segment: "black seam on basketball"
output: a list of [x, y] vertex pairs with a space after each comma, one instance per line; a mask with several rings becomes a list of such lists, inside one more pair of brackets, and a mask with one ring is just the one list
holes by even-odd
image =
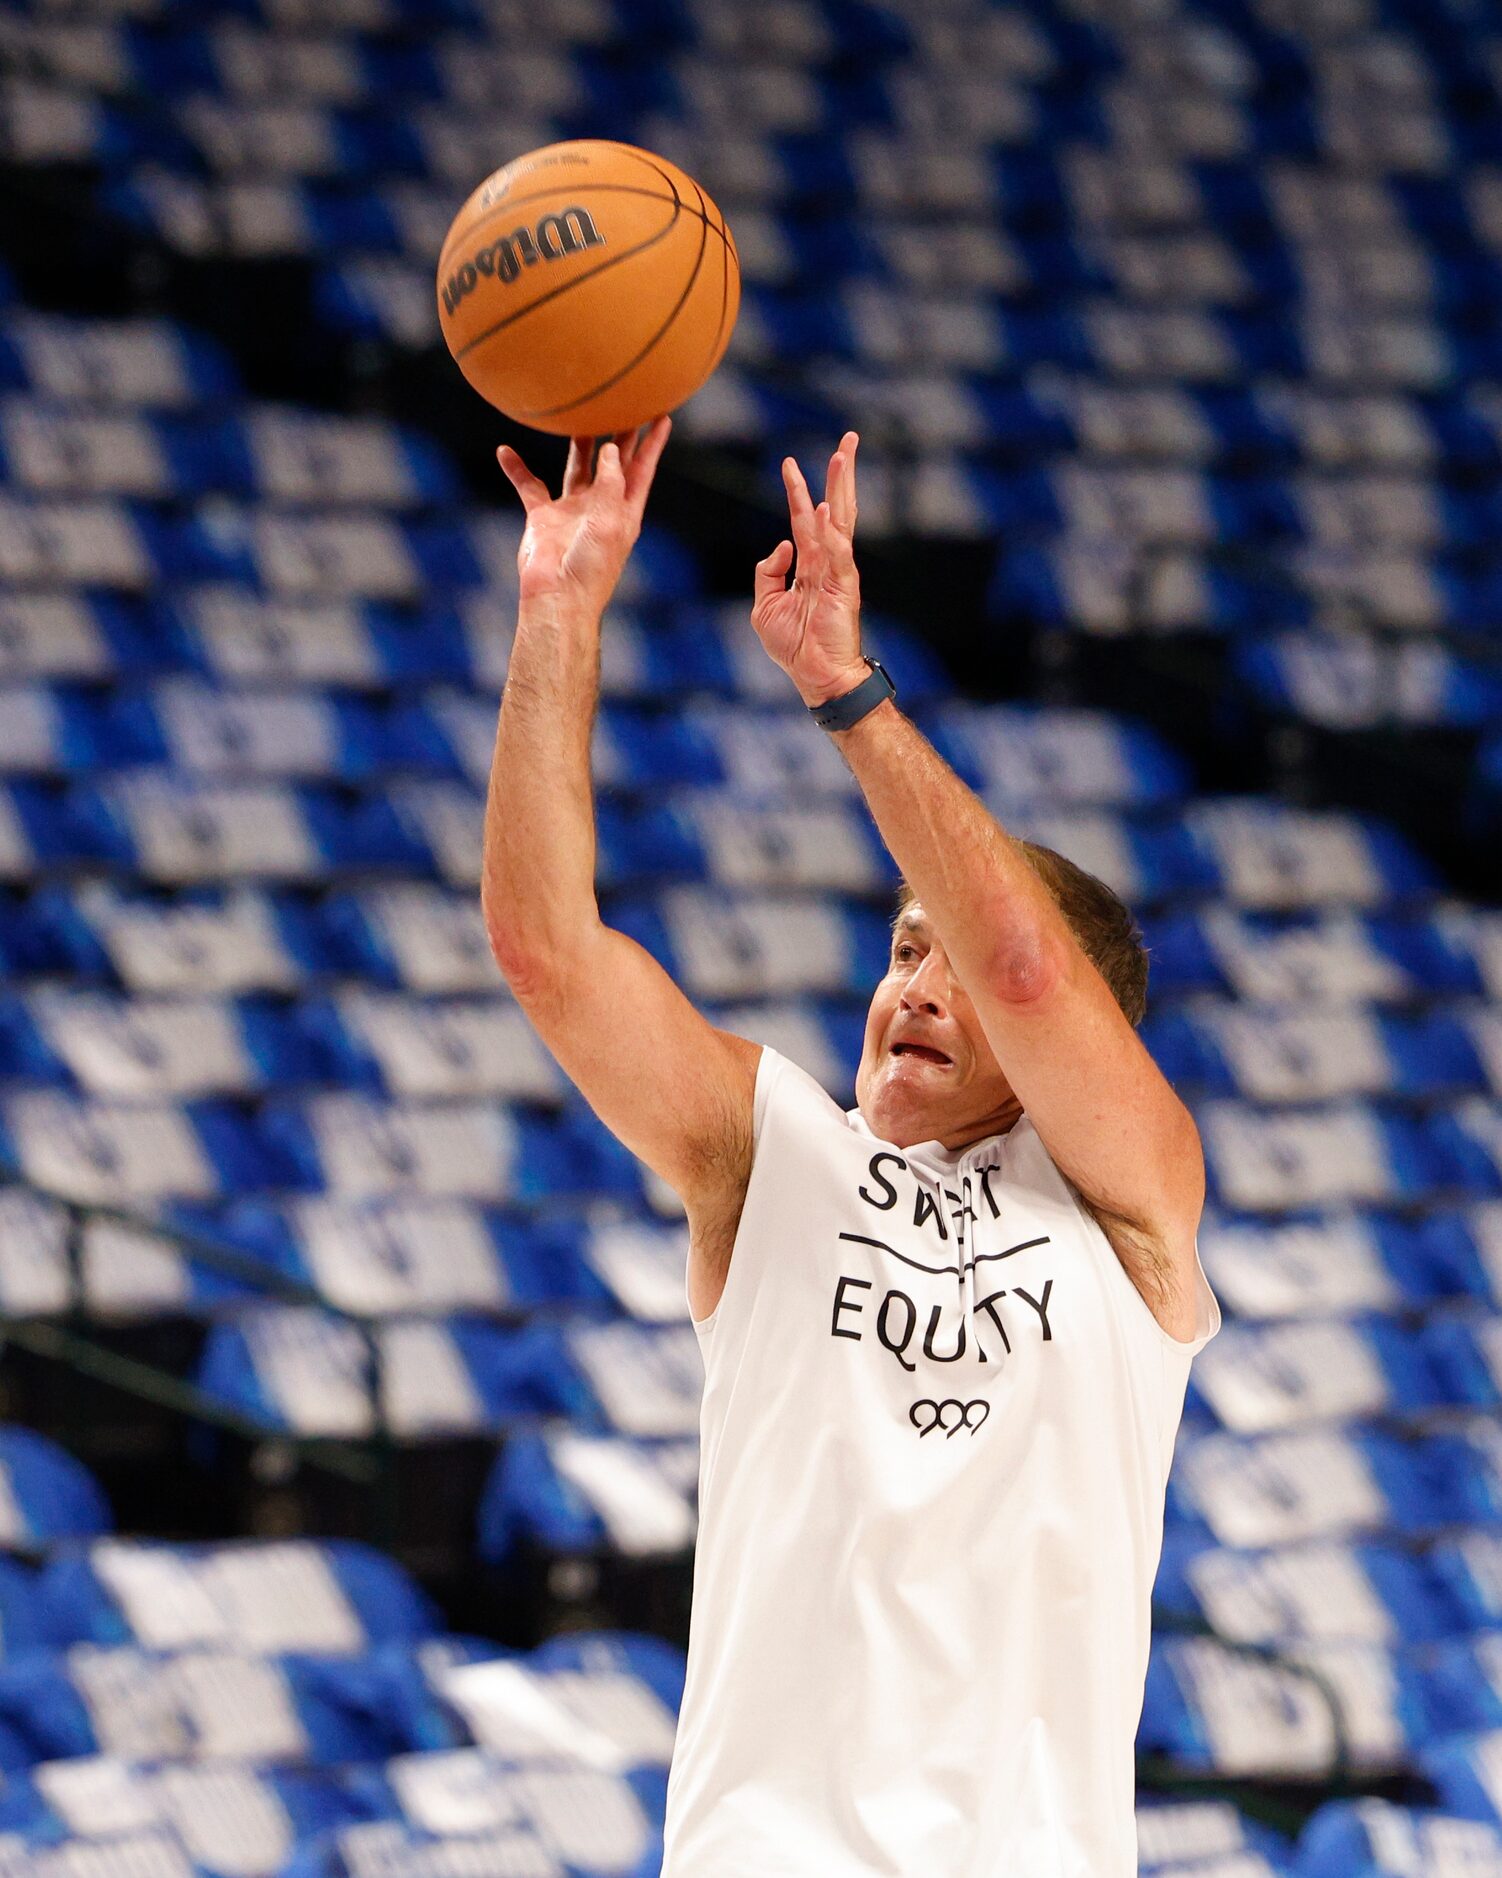
[[603, 382], [565, 404], [545, 409], [535, 409], [513, 414], [522, 421], [540, 417], [556, 417], [602, 394], [629, 374], [651, 353], [674, 322], [692, 292], [701, 271], [709, 227], [707, 217], [701, 217], [701, 243], [695, 266], [676, 303], [657, 331], [638, 354]]
[[[602, 142], [611, 148], [642, 163], [666, 184], [670, 194], [664, 198], [638, 186], [607, 183], [595, 183], [587, 185], [597, 192], [639, 194], [651, 200], [674, 201], [686, 207], [671, 177], [654, 160], [633, 147], [606, 140], [585, 140]], [[565, 186], [551, 186], [520, 197], [508, 197], [465, 226], [464, 236], [466, 240], [495, 217], [516, 208], [551, 196], [571, 193]], [[447, 236], [438, 259], [438, 272], [444, 271], [449, 248]], [[456, 239], [454, 246], [463, 245]]]
[[[736, 264], [738, 274], [740, 267], [738, 249], [728, 227], [728, 221], [722, 209], [718, 211], [720, 219], [717, 225], [711, 220], [709, 225], [721, 236]], [[696, 182], [695, 187], [706, 205], [706, 209], [712, 205]]]
[[[722, 210], [717, 210], [719, 217], [718, 223], [711, 222], [711, 224], [721, 236], [732, 253], [735, 253], [735, 245], [728, 228], [728, 222]], [[711, 206], [717, 206], [710, 203], [709, 199], [703, 195], [703, 191], [699, 188], [699, 192], [705, 204], [706, 213]], [[696, 184], [696, 190], [700, 187]]]
[[674, 214], [661, 230], [619, 254], [610, 257], [595, 266], [541, 295], [526, 306], [516, 310], [467, 342], [452, 355], [457, 363], [476, 347], [533, 311], [574, 288], [654, 246], [675, 228], [683, 206], [681, 202], [675, 205]]
[[[729, 248], [723, 227], [716, 231], [722, 238], [722, 290], [721, 307], [712, 345], [709, 352], [710, 372], [720, 355], [721, 335], [724, 330], [726, 311], [728, 304], [728, 284]], [[708, 201], [700, 187], [695, 181], [694, 186], [704, 212], [706, 226], [712, 227], [708, 217]]]

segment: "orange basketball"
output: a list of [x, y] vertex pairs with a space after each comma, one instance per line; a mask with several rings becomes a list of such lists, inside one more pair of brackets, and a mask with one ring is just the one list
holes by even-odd
[[552, 434], [597, 436], [636, 427], [680, 405], [706, 381], [724, 353], [739, 310], [740, 282], [737, 252], [724, 218], [704, 191], [672, 163], [641, 149], [610, 141], [577, 140], [540, 148], [495, 172], [464, 203], [444, 240], [437, 272], [439, 318], [446, 344], [468, 381], [494, 407], [519, 422]]

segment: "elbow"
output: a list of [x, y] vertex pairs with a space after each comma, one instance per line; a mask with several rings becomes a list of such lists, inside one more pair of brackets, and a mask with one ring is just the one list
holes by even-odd
[[1000, 926], [1000, 935], [990, 954], [985, 980], [992, 995], [1015, 1009], [1038, 1007], [1067, 975], [1068, 963], [1066, 948], [1044, 927], [1031, 921], [1019, 923], [1015, 919]]
[[545, 1001], [556, 985], [558, 977], [554, 956], [546, 949], [514, 934], [496, 934], [493, 930], [490, 935], [491, 950], [504, 979], [519, 1005], [532, 1006]]
[[492, 894], [482, 894], [482, 911], [491, 953], [518, 1004], [534, 1008], [557, 1003], [582, 972], [593, 969], [592, 941], [602, 930], [595, 905], [572, 916], [561, 915], [545, 920], [524, 915], [516, 906], [499, 901]]
[[532, 1001], [545, 995], [554, 978], [555, 951], [540, 934], [530, 929], [516, 917], [514, 910], [497, 904], [490, 895], [481, 898], [484, 923], [492, 955], [504, 979], [519, 1003]]

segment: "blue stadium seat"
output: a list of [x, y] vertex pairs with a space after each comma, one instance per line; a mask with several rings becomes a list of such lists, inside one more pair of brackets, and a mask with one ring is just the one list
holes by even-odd
[[1317, 1809], [1299, 1834], [1297, 1870], [1301, 1878], [1336, 1878], [1336, 1874], [1361, 1873], [1364, 1878], [1395, 1878], [1396, 1874], [1459, 1861], [1483, 1871], [1502, 1862], [1502, 1832], [1496, 1825], [1423, 1808], [1405, 1807], [1381, 1798], [1331, 1801]]
[[508, 993], [443, 1003], [359, 989], [329, 1000], [310, 1000], [302, 1006], [299, 1023], [314, 1062], [322, 1059], [322, 1074], [304, 1077], [398, 1098], [440, 1099], [486, 1096], [552, 1106], [562, 1103], [567, 1084]]
[[1451, 1401], [1479, 1408], [1502, 1408], [1502, 1390], [1498, 1387], [1499, 1316], [1471, 1309], [1430, 1316], [1421, 1334], [1432, 1365]]
[[503, 1562], [522, 1544], [540, 1545], [556, 1553], [592, 1552], [606, 1545], [630, 1557], [680, 1553], [691, 1545], [696, 1528], [698, 1441], [678, 1439], [643, 1441], [563, 1429], [552, 1432], [519, 1432], [508, 1439], [489, 1477], [479, 1512], [480, 1550], [487, 1559]]
[[1201, 1355], [1188, 1383], [1197, 1401], [1209, 1407], [1222, 1425], [1240, 1434], [1255, 1434], [1331, 1421], [1413, 1416], [1446, 1403], [1468, 1399], [1459, 1393], [1462, 1379], [1435, 1362], [1433, 1342], [1380, 1317], [1367, 1320], [1292, 1320], [1265, 1326], [1228, 1325]]
[[651, 952], [693, 998], [726, 1000], [776, 995], [867, 994], [887, 969], [890, 940], [887, 916], [877, 908], [785, 896], [730, 900], [694, 889], [677, 888], [660, 895], [655, 905], [619, 901], [612, 909], [612, 922]]
[[1181, 1434], [1167, 1499], [1170, 1517], [1199, 1526], [1223, 1545], [1251, 1549], [1389, 1530], [1399, 1534], [1426, 1533], [1469, 1516], [1468, 1491], [1458, 1473], [1466, 1455], [1434, 1438], [1410, 1444], [1374, 1430], [1336, 1426], [1250, 1437], [1218, 1432]]
[[1419, 1099], [1485, 1089], [1483, 1066], [1459, 1024], [1442, 1018], [1410, 1019], [1387, 1018], [1352, 1008], [1332, 1011], [1310, 1006], [1283, 1009], [1207, 1002], [1146, 1021], [1143, 1037], [1172, 1081], [1198, 1091], [1270, 1103], [1311, 1101], [1390, 1094]]
[[[0, 1545], [9, 1550], [35, 1551], [62, 1539], [80, 1539], [110, 1531], [114, 1521], [100, 1486], [79, 1462], [54, 1443], [21, 1426], [0, 1427], [0, 1501], [5, 1510], [0, 1522]], [[17, 1637], [26, 1635], [24, 1621], [13, 1634], [7, 1621], [5, 1648], [13, 1652]], [[12, 1578], [10, 1588], [20, 1591], [21, 1578]]]
[[1209, 1215], [1200, 1224], [1200, 1256], [1218, 1298], [1241, 1320], [1287, 1320], [1352, 1316], [1365, 1312], [1406, 1312], [1442, 1297], [1462, 1295], [1463, 1283], [1450, 1267], [1440, 1265], [1427, 1249], [1421, 1229], [1401, 1217], [1367, 1210], [1349, 1210], [1268, 1221], [1253, 1217]]
[[1368, 728], [1384, 724], [1478, 726], [1494, 721], [1502, 711], [1502, 681], [1484, 667], [1428, 645], [1383, 648], [1368, 639], [1312, 634], [1287, 634], [1238, 647], [1235, 666], [1243, 682], [1272, 708], [1322, 726], [1338, 729]]
[[65, 403], [79, 402], [124, 408], [179, 408], [233, 398], [240, 390], [239, 376], [226, 351], [214, 341], [163, 319], [97, 320], [8, 309], [0, 326], [0, 383]]
[[1183, 767], [1150, 732], [1119, 720], [1108, 723], [1092, 713], [1030, 712], [1015, 708], [948, 705], [929, 715], [926, 726], [941, 752], [974, 787], [1000, 804], [1027, 804], [1041, 800], [1060, 808], [1092, 805], [1151, 806], [1185, 795], [1187, 780]]
[[0, 1618], [5, 1622], [0, 1644], [5, 1662], [36, 1652], [56, 1648], [61, 1640], [54, 1614], [40, 1593], [39, 1574], [33, 1567], [9, 1556], [0, 1556]]
[[1341, 1735], [1352, 1765], [1373, 1772], [1398, 1766], [1427, 1743], [1419, 1674], [1402, 1653], [1371, 1644], [1298, 1645], [1277, 1658], [1233, 1649], [1205, 1637], [1158, 1637], [1149, 1664], [1138, 1748], [1165, 1753], [1185, 1768], [1270, 1777], [1328, 1777], [1337, 1764]]
[[38, 1088], [9, 1098], [0, 1109], [0, 1149], [10, 1166], [39, 1188], [93, 1204], [140, 1203], [167, 1196], [202, 1199], [252, 1188], [294, 1184], [294, 1167], [260, 1131], [230, 1107], [213, 1102], [133, 1104], [79, 1100]]
[[695, 1334], [688, 1324], [651, 1325], [629, 1322], [578, 1323], [562, 1333], [567, 1357], [593, 1398], [592, 1424], [635, 1439], [694, 1438], [698, 1433], [703, 1366]]
[[177, 1546], [108, 1539], [90, 1545], [57, 1548], [36, 1587], [59, 1637], [106, 1646], [133, 1644], [142, 1648], [228, 1647], [254, 1655], [301, 1653], [349, 1657], [381, 1642], [414, 1643], [437, 1633], [437, 1614], [427, 1598], [393, 1562], [364, 1546], [342, 1541], [231, 1542], [218, 1545]]
[[379, 1715], [383, 1689], [370, 1657], [251, 1656], [230, 1647], [194, 1647], [176, 1653], [83, 1644], [55, 1653], [29, 1652], [0, 1669], [0, 1763], [10, 1774], [53, 1761], [112, 1754], [133, 1762], [261, 1763], [328, 1767], [378, 1758], [401, 1739]]
[[[1293, 1212], [1321, 1206], [1406, 1204], [1439, 1196], [1458, 1175], [1448, 1124], [1426, 1126], [1399, 1112], [1351, 1101], [1298, 1111], [1262, 1111], [1242, 1102], [1209, 1101], [1199, 1111], [1214, 1198], [1229, 1209], [1253, 1212]], [[1476, 1192], [1495, 1191], [1478, 1167]]]
[[1187, 820], [1198, 845], [1215, 864], [1225, 895], [1239, 908], [1275, 910], [1338, 903], [1357, 906], [1400, 901], [1430, 892], [1435, 882], [1420, 857], [1388, 830], [1351, 816], [1307, 816], [1284, 808], [1252, 802], [1223, 801], [1198, 804], [1190, 809]]
[[1433, 1650], [1425, 1670], [1427, 1691], [1434, 1719], [1434, 1738], [1482, 1734], [1502, 1726], [1502, 1703], [1498, 1697], [1495, 1679], [1498, 1666], [1498, 1633], [1483, 1630], [1471, 1636], [1454, 1638]]
[[105, 1856], [118, 1845], [118, 1823], [123, 1815], [141, 1835], [139, 1842], [175, 1848], [178, 1858], [145, 1863], [150, 1854], [138, 1853], [144, 1868], [168, 1873], [242, 1871], [250, 1878], [270, 1878], [300, 1841], [356, 1814], [331, 1778], [311, 1772], [182, 1766], [137, 1767], [123, 1760], [97, 1759], [87, 1762], [59, 1761], [42, 1774], [16, 1775], [0, 1804], [0, 1822], [20, 1829], [37, 1849], [53, 1847], [59, 1874], [70, 1843], [76, 1849], [102, 1840]]
[[896, 871], [863, 810], [852, 804], [822, 802], [802, 808], [762, 806], [723, 789], [682, 792], [641, 831], [641, 837], [632, 844], [632, 860], [649, 869], [654, 852], [671, 859], [674, 850], [654, 847], [666, 821], [675, 838], [682, 872], [726, 889], [792, 889], [868, 896], [895, 889]]
[[355, 1323], [307, 1308], [270, 1306], [242, 1312], [233, 1323], [215, 1325], [206, 1341], [198, 1373], [200, 1387], [262, 1425], [314, 1438], [364, 1438], [376, 1431], [378, 1399], [381, 1422], [402, 1440], [481, 1434], [515, 1421], [551, 1415], [588, 1421], [595, 1413], [591, 1391], [567, 1363], [557, 1333], [544, 1326], [514, 1331], [478, 1320], [400, 1319], [380, 1326], [369, 1339]]
[[1217, 1799], [1156, 1799], [1141, 1796], [1136, 1810], [1139, 1863], [1143, 1873], [1213, 1867], [1216, 1860], [1234, 1862], [1247, 1853], [1259, 1854], [1277, 1869], [1287, 1861], [1288, 1842], [1269, 1827], [1246, 1818], [1230, 1801]]
[[259, 1137], [288, 1171], [283, 1180], [265, 1179], [256, 1184], [360, 1198], [392, 1193], [528, 1203], [570, 1195], [634, 1195], [639, 1189], [630, 1157], [608, 1145], [581, 1115], [557, 1120], [472, 1099], [429, 1104], [403, 1100], [383, 1102], [343, 1091], [312, 1096], [303, 1102], [271, 1101], [263, 1109]]
[[[263, 1262], [290, 1281], [318, 1294], [337, 1310], [360, 1316], [527, 1313], [548, 1306], [603, 1307], [612, 1294], [612, 1275], [621, 1288], [630, 1288], [630, 1274], [617, 1271], [631, 1246], [630, 1238], [609, 1257], [591, 1258], [595, 1237], [607, 1238], [604, 1226], [589, 1232], [573, 1219], [525, 1221], [511, 1211], [453, 1199], [380, 1198], [362, 1202], [315, 1195], [287, 1201], [243, 1200], [223, 1210], [177, 1205], [170, 1210], [175, 1224]], [[643, 1231], [624, 1222], [610, 1230], [623, 1236]]]
[[[1494, 1729], [1475, 1734], [1458, 1736], [1432, 1743], [1417, 1757], [1423, 1773], [1438, 1791], [1441, 1806], [1450, 1813], [1497, 1828], [1502, 1826], [1502, 1794], [1494, 1770], [1498, 1734]], [[1489, 1836], [1484, 1850], [1490, 1851], [1493, 1834]]]
[[1298, 1639], [1320, 1642], [1436, 1642], [1454, 1633], [1458, 1616], [1425, 1562], [1391, 1543], [1322, 1541], [1262, 1551], [1241, 1551], [1206, 1544], [1193, 1533], [1179, 1532], [1168, 1541], [1154, 1590], [1154, 1605], [1180, 1621], [1202, 1620], [1229, 1642], [1276, 1646]]
[[1246, 913], [1218, 905], [1208, 911], [1175, 914], [1147, 923], [1155, 986], [1176, 992], [1229, 990], [1240, 999], [1290, 1003], [1318, 1000], [1345, 1005], [1405, 1003], [1435, 992], [1474, 996], [1482, 985], [1461, 934], [1423, 919], [1408, 920], [1335, 911], [1285, 915]]
[[435, 995], [495, 994], [501, 987], [476, 895], [445, 891], [429, 883], [400, 879], [389, 885], [330, 895], [321, 908], [320, 927], [329, 952], [329, 968], [388, 987]]

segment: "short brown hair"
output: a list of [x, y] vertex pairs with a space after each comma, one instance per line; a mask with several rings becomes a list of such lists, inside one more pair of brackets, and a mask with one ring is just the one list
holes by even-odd
[[[1133, 1027], [1140, 1025], [1147, 1009], [1148, 953], [1136, 921], [1124, 902], [1102, 881], [1049, 847], [1019, 839], [1016, 844], [1024, 851], [1084, 952], [1101, 974]], [[904, 879], [898, 893], [898, 916], [918, 897]]]

